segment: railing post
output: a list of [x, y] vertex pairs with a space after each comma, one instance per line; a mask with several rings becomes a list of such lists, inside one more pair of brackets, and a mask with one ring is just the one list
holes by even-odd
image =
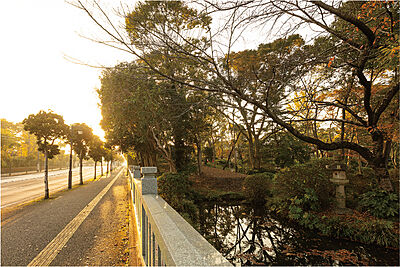
[[156, 177], [157, 169], [156, 167], [142, 167], [141, 170], [142, 176], [143, 174], [142, 181], [142, 195], [149, 194], [157, 194], [157, 181]]
[[133, 178], [138, 179], [140, 179], [141, 176], [140, 171], [140, 166], [132, 166]]

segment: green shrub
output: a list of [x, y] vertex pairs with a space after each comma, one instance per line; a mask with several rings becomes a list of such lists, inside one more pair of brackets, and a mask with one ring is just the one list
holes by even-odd
[[251, 202], [255, 204], [264, 204], [267, 200], [267, 198], [272, 196], [271, 191], [272, 186], [273, 174], [268, 172], [263, 172], [265, 173], [260, 173], [247, 176], [243, 182], [244, 192], [245, 197]]
[[158, 188], [158, 194], [173, 208], [178, 212], [187, 220], [191, 223], [195, 223], [197, 216], [196, 216], [198, 209], [195, 203], [196, 194], [192, 189], [192, 182], [188, 178], [188, 174], [184, 173], [166, 173], [157, 178]]
[[393, 168], [395, 169], [390, 169], [389, 172], [390, 179], [394, 188], [395, 191], [398, 195], [399, 193], [400, 180], [400, 176], [399, 169], [398, 168]]
[[388, 218], [397, 217], [399, 213], [399, 199], [397, 193], [391, 193], [381, 189], [376, 189], [371, 191], [370, 191], [361, 195], [359, 204], [362, 211], [367, 211], [372, 215], [379, 218]]
[[[377, 219], [372, 219], [368, 220], [358, 220], [347, 226], [347, 228], [353, 228], [354, 230], [353, 236], [352, 240], [355, 240], [364, 243], [370, 244], [374, 244], [374, 243], [379, 245], [384, 246], [398, 247], [398, 237], [396, 233], [393, 228], [393, 224], [391, 222]], [[350, 238], [352, 236], [347, 236]]]
[[327, 216], [309, 212], [305, 212], [297, 206], [292, 205], [290, 210], [289, 217], [301, 225], [311, 230], [315, 230], [324, 235], [340, 239], [348, 239], [367, 244], [376, 244], [387, 247], [397, 247], [399, 246], [397, 233], [392, 222], [380, 219], [359, 217], [355, 216], [349, 216], [331, 215]]
[[299, 197], [297, 196], [290, 200], [292, 201], [292, 202], [289, 207], [289, 212], [290, 210], [291, 214], [293, 209], [296, 210], [296, 213], [301, 211], [299, 209], [307, 211], [316, 211], [320, 209], [320, 202], [314, 190], [315, 189], [307, 188], [306, 187], [304, 195]]
[[358, 207], [359, 197], [363, 194], [369, 191], [374, 187], [376, 182], [375, 173], [373, 169], [368, 167], [361, 168], [361, 173], [359, 173], [358, 168], [349, 168], [346, 173], [349, 184], [346, 185], [346, 204], [348, 208], [352, 208], [354, 209]]
[[223, 166], [227, 164], [227, 160], [223, 159], [216, 159], [216, 164]]
[[333, 162], [329, 160], [314, 160], [303, 164], [294, 165], [290, 168], [286, 168], [277, 173], [275, 177], [273, 190], [275, 202], [284, 209], [288, 209], [290, 205], [297, 204], [292, 202], [296, 199], [303, 199], [312, 195], [312, 198], [316, 198], [312, 207], [304, 200], [300, 206], [300, 208], [307, 210], [324, 210], [331, 206], [335, 191], [335, 186], [330, 180], [332, 177], [332, 172], [325, 167]]
[[249, 175], [260, 173], [266, 173], [264, 172], [275, 173], [276, 171], [276, 170], [275, 166], [271, 164], [272, 165], [268, 165], [264, 164], [266, 165], [258, 169], [251, 169], [246, 172]]

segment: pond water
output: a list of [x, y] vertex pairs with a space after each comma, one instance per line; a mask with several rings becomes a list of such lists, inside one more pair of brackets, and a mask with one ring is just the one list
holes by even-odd
[[246, 265], [380, 265], [399, 266], [399, 250], [341, 240], [336, 240], [318, 235], [312, 232], [294, 228], [284, 221], [279, 221], [266, 213], [262, 208], [253, 208], [243, 205], [222, 206], [215, 204], [203, 204], [200, 209], [198, 229], [203, 236], [232, 263], [237, 266]]

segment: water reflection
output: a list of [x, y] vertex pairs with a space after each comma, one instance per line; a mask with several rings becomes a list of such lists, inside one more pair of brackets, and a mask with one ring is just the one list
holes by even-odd
[[215, 204], [204, 204], [200, 205], [199, 220], [199, 231], [205, 238], [231, 262], [237, 266], [244, 265], [393, 265], [399, 265], [399, 252], [395, 250], [375, 247], [353, 242], [325, 238], [303, 230], [294, 228], [285, 221], [279, 221], [266, 213], [263, 208], [254, 208], [243, 205], [222, 206]]

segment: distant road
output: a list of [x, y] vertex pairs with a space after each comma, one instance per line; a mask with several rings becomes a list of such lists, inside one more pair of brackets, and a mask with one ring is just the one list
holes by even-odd
[[[19, 204], [44, 196], [44, 173], [35, 173], [33, 174], [19, 175], [17, 176], [1, 177], [1, 208], [3, 208]], [[65, 170], [58, 170], [49, 172], [49, 189], [50, 195], [55, 192], [68, 187], [68, 169]], [[84, 182], [94, 177], [94, 166], [83, 167], [83, 178]], [[79, 168], [73, 168], [73, 185], [79, 184]], [[101, 171], [99, 166], [97, 169], [97, 176], [100, 176]]]

